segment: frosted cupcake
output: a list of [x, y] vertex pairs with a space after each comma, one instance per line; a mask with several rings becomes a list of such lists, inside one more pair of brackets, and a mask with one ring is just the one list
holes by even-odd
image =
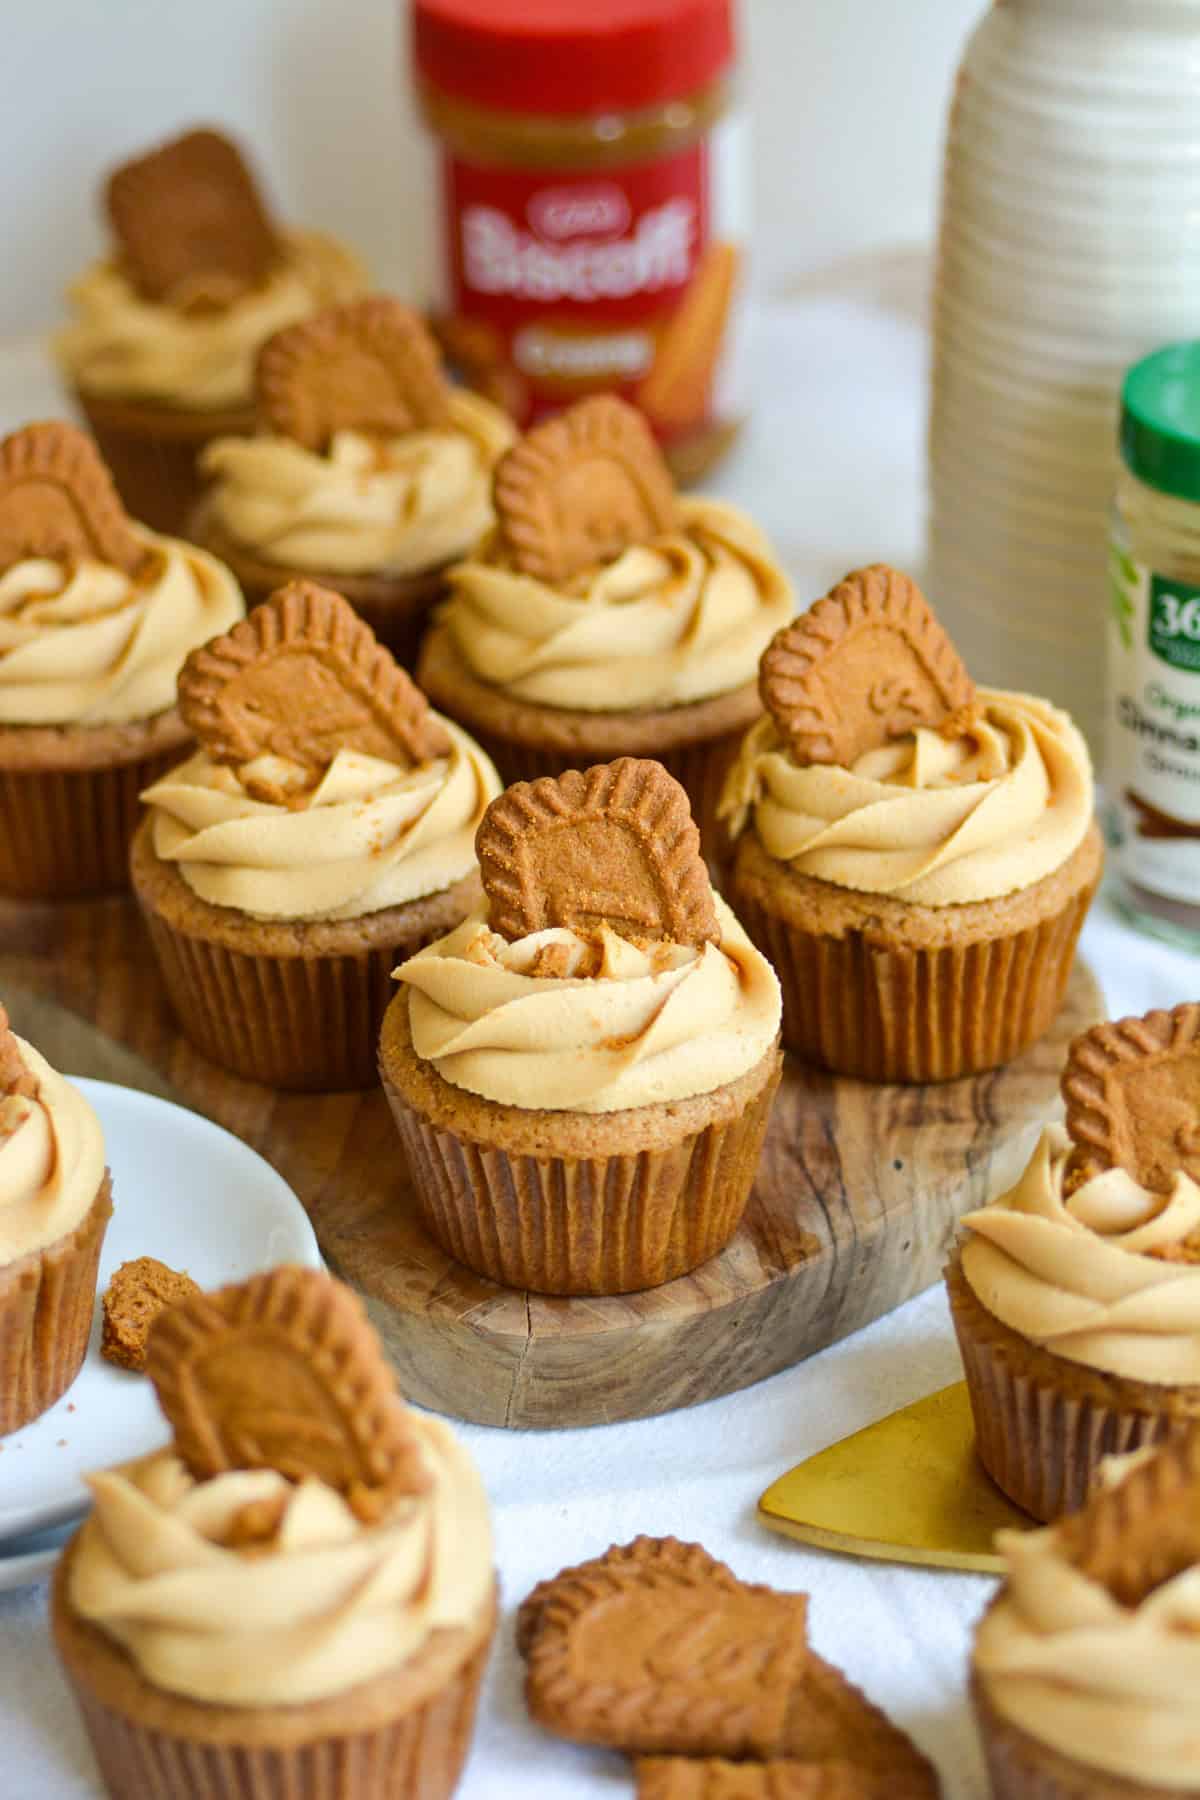
[[506, 780], [533, 779], [624, 755], [659, 760], [686, 790], [707, 849], [722, 777], [745, 728], [760, 715], [757, 662], [769, 639], [793, 614], [791, 586], [763, 533], [742, 511], [713, 499], [682, 499], [640, 413], [609, 396], [587, 400], [529, 433], [499, 465], [494, 482], [498, 529], [482, 548], [450, 571], [448, 599], [422, 649], [417, 676], [436, 704], [463, 723], [489, 750]]
[[255, 356], [266, 339], [284, 326], [367, 288], [367, 277], [356, 257], [332, 240], [315, 232], [284, 229], [271, 220], [237, 147], [212, 130], [193, 130], [114, 171], [104, 192], [115, 248], [74, 282], [68, 296], [75, 319], [54, 340], [60, 366], [100, 443], [128, 509], [159, 530], [181, 531], [197, 492], [197, 454], [209, 439], [254, 429], [252, 375]]
[[478, 1474], [446, 1425], [408, 1411], [360, 1304], [347, 1288], [316, 1271], [284, 1268], [167, 1310], [152, 1329], [147, 1365], [175, 1438], [159, 1452], [92, 1477], [93, 1511], [66, 1548], [56, 1571], [52, 1604], [54, 1640], [82, 1712], [107, 1792], [117, 1800], [259, 1800], [267, 1794], [346, 1800], [387, 1800], [402, 1793], [443, 1800], [452, 1793], [468, 1749], [478, 1692], [495, 1623], [496, 1595], [488, 1508]]
[[460, 927], [397, 968], [401, 989], [384, 1018], [379, 1065], [423, 1219], [442, 1249], [477, 1272], [506, 1285], [555, 1294], [613, 1294], [656, 1286], [687, 1272], [722, 1249], [737, 1228], [751, 1189], [781, 1068], [778, 983], [723, 901], [712, 893], [683, 791], [657, 762], [626, 760], [510, 788], [486, 813], [477, 842], [487, 900]]
[[48, 1065], [41, 1054], [10, 1030], [5, 1009], [0, 1005], [0, 1438], [45, 1413], [71, 1386], [85, 1357], [93, 1319], [99, 1257], [112, 1206], [111, 1189], [99, 1119], [81, 1093]]
[[444, 591], [445, 570], [487, 534], [493, 522], [491, 472], [515, 434], [505, 415], [488, 401], [447, 385], [435, 342], [418, 316], [394, 299], [373, 295], [276, 334], [262, 350], [255, 373], [259, 432], [252, 438], [219, 439], [206, 450], [201, 465], [210, 485], [195, 525], [197, 538], [231, 562], [251, 600], [261, 599], [296, 574], [337, 587], [402, 662], [412, 665], [428, 609]]
[[228, 569], [200, 549], [151, 532], [127, 518], [92, 441], [70, 424], [44, 423], [26, 427], [0, 442], [0, 894], [55, 899], [113, 891], [128, 884], [128, 847], [138, 816], [138, 793], [181, 754], [190, 737], [175, 705], [175, 683], [190, 650], [236, 623], [245, 612], [240, 591]]
[[373, 1085], [375, 1043], [396, 961], [459, 924], [481, 897], [473, 837], [500, 781], [486, 756], [460, 729], [432, 713], [422, 695], [339, 594], [294, 581], [234, 630], [190, 656], [179, 681], [180, 707], [201, 748], [145, 791], [146, 816], [132, 845], [133, 882], [181, 1029], [206, 1055], [237, 1074], [275, 1086], [320, 1089]]

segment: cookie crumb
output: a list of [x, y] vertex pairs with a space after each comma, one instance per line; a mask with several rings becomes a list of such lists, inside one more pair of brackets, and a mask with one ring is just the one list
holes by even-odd
[[200, 1292], [198, 1284], [185, 1272], [176, 1271], [154, 1257], [142, 1257], [122, 1264], [114, 1274], [103, 1297], [102, 1356], [116, 1366], [139, 1373], [145, 1370], [147, 1340], [151, 1326], [164, 1309]]

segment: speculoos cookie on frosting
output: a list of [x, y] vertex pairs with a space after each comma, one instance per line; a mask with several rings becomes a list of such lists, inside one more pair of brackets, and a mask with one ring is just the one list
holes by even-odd
[[217, 559], [190, 544], [152, 532], [127, 516], [94, 442], [74, 426], [57, 420], [28, 425], [0, 441], [0, 892], [24, 898], [64, 898], [112, 891], [128, 884], [128, 845], [138, 818], [138, 792], [184, 750], [190, 734], [176, 706], [176, 678], [191, 649], [240, 620], [245, 608], [237, 581]]
[[1067, 1127], [1047, 1126], [1019, 1183], [996, 1201], [963, 1217], [964, 1238], [946, 1270], [952, 1311], [971, 1396], [979, 1455], [994, 1480], [1035, 1518], [1052, 1519], [1084, 1502], [1102, 1456], [1139, 1449], [1200, 1421], [1200, 1095], [1200, 1003], [1096, 1026], [1073, 1041], [1062, 1078]]
[[496, 532], [450, 572], [448, 598], [422, 648], [418, 679], [439, 705], [479, 736], [508, 780], [531, 779], [626, 755], [659, 759], [686, 789], [707, 847], [722, 775], [740, 735], [762, 710], [756, 684], [758, 657], [773, 634], [791, 617], [794, 603], [790, 584], [763, 532], [744, 512], [721, 501], [677, 496], [668, 468], [640, 413], [613, 396], [597, 396], [530, 431], [497, 466], [494, 487]]
[[338, 588], [403, 662], [411, 666], [430, 605], [443, 594], [445, 570], [488, 534], [493, 524], [492, 470], [515, 436], [506, 415], [487, 400], [448, 384], [436, 343], [420, 317], [395, 298], [374, 295], [326, 310], [273, 336], [263, 347], [254, 369], [258, 427], [254, 436], [219, 439], [204, 453], [203, 468], [209, 487], [194, 522], [197, 537], [231, 562], [251, 600], [263, 598], [292, 575], [305, 575]]
[[778, 984], [772, 971], [710, 884], [686, 796], [676, 781], [654, 761], [626, 759], [510, 788], [487, 809], [476, 840], [486, 898], [460, 925], [396, 968], [400, 988], [384, 1019], [379, 1064], [426, 1227], [446, 1252], [492, 1280], [549, 1293], [620, 1293], [654, 1286], [685, 1273], [722, 1249], [737, 1227], [750, 1192], [781, 1067]]
[[1061, 1004], [1082, 922], [1100, 877], [1102, 853], [1087, 746], [1067, 715], [1037, 697], [976, 687], [914, 582], [893, 568], [877, 564], [854, 572], [775, 637], [762, 658], [760, 680], [766, 714], [746, 735], [725, 786], [719, 811], [732, 848], [727, 890], [737, 912], [778, 971], [784, 992], [784, 1042], [800, 1055], [840, 1073], [878, 1081], [943, 1081], [1007, 1062], [1045, 1032]]
[[440, 717], [344, 598], [312, 583], [294, 581], [249, 614], [243, 624], [193, 653], [179, 677], [179, 705], [199, 744], [198, 751], [144, 791], [146, 814], [132, 847], [133, 881], [181, 1028], [206, 1055], [237, 1074], [272, 1085], [316, 1089], [373, 1085], [375, 1044], [396, 961], [454, 927], [479, 904], [481, 892], [474, 845], [476, 829], [501, 785], [489, 759], [459, 727]]

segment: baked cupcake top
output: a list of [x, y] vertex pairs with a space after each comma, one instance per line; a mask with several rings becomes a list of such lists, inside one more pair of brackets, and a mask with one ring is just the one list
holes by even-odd
[[107, 184], [105, 201], [116, 244], [115, 254], [92, 265], [68, 290], [76, 320], [57, 335], [54, 349], [66, 377], [84, 391], [101, 396], [198, 411], [247, 408], [252, 402], [254, 359], [271, 333], [368, 287], [368, 277], [358, 259], [332, 239], [314, 232], [281, 229], [270, 220], [237, 148], [216, 132], [198, 129], [114, 171]]
[[515, 435], [508, 418], [488, 400], [447, 386], [435, 342], [418, 316], [393, 298], [374, 296], [334, 308], [276, 334], [263, 348], [255, 368], [259, 435], [218, 440], [207, 447], [200, 466], [212, 482], [205, 514], [221, 534], [272, 563], [336, 574], [412, 575], [438, 568], [469, 550], [492, 526], [491, 471]]
[[1044, 1530], [997, 1534], [1008, 1569], [1003, 1589], [980, 1624], [974, 1648], [973, 1667], [989, 1701], [1001, 1717], [1083, 1767], [1162, 1791], [1200, 1791], [1200, 1742], [1196, 1730], [1195, 1698], [1200, 1674], [1200, 1438], [1194, 1434], [1144, 1458], [1115, 1485], [1102, 1489], [1081, 1512]]
[[490, 761], [469, 736], [430, 710], [425, 698], [339, 594], [298, 580], [281, 589], [231, 632], [192, 654], [179, 677], [179, 709], [201, 748], [141, 796], [151, 811], [154, 850], [202, 900], [265, 919], [350, 919], [439, 892], [472, 873], [475, 831], [501, 783]]
[[157, 535], [127, 519], [109, 475], [91, 439], [70, 424], [50, 422], [27, 426], [0, 442], [0, 726], [114, 725], [146, 720], [173, 707], [179, 670], [191, 648], [235, 624], [245, 613], [240, 587], [222, 563], [190, 544]]
[[764, 535], [743, 512], [718, 500], [677, 498], [667, 466], [639, 412], [613, 396], [587, 399], [526, 435], [497, 466], [494, 490], [498, 527], [489, 541], [449, 574], [450, 597], [438, 617], [473, 675], [521, 701], [592, 713], [682, 705], [729, 692], [754, 680], [759, 657], [768, 640], [793, 614], [793, 590]]
[[705, 1095], [746, 1073], [768, 1052], [780, 1028], [780, 998], [777, 978], [723, 901], [711, 889], [684, 791], [658, 763], [624, 760], [512, 787], [488, 809], [476, 840], [488, 903], [450, 934], [401, 964], [395, 977], [407, 987], [414, 1050], [453, 1085], [503, 1105], [602, 1113]]
[[1093, 819], [1092, 769], [1084, 739], [1067, 715], [1039, 698], [975, 687], [914, 583], [894, 570], [878, 565], [855, 572], [774, 639], [761, 661], [760, 686], [768, 714], [751, 728], [727, 780], [720, 809], [735, 836], [752, 824], [767, 854], [801, 874], [860, 892], [883, 894], [930, 907], [992, 900], [1028, 888], [1063, 865], [1083, 841]]
[[1017, 1186], [987, 1206], [965, 1215], [961, 1271], [981, 1304], [1007, 1327], [1069, 1361], [1137, 1381], [1166, 1385], [1200, 1384], [1200, 1058], [1200, 1005], [1192, 1004], [1096, 1027], [1075, 1039], [1062, 1081], [1068, 1127], [1047, 1126]]
[[74, 1231], [95, 1201], [105, 1174], [105, 1153], [100, 1123], [83, 1094], [52, 1069], [35, 1049], [11, 1031], [5, 1009], [0, 1004], [0, 1266], [43, 1249]]
[[72, 1551], [68, 1593], [72, 1608], [121, 1645], [148, 1683], [193, 1700], [232, 1707], [289, 1706], [334, 1697], [417, 1658], [434, 1632], [471, 1625], [487, 1605], [493, 1583], [491, 1534], [486, 1499], [477, 1472], [446, 1424], [407, 1409], [357, 1297], [323, 1273], [282, 1268], [168, 1309], [152, 1327], [146, 1367], [174, 1433], [174, 1443], [156, 1454], [91, 1477], [94, 1507]]

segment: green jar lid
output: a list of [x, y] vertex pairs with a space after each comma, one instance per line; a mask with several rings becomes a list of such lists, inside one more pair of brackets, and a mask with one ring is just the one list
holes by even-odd
[[1192, 341], [1167, 347], [1144, 358], [1130, 369], [1123, 385], [1120, 441], [1123, 460], [1136, 477], [1159, 491], [1200, 502], [1200, 342]]

